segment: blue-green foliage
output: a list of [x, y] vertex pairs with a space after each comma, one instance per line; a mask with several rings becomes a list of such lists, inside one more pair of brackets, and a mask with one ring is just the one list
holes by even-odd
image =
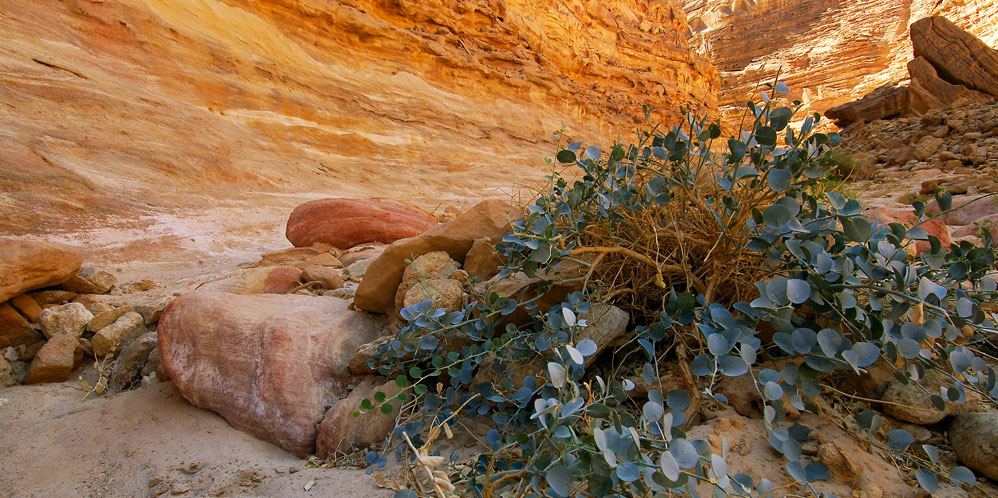
[[[623, 221], [626, 213], [689, 200], [682, 196], [708, 174], [721, 194], [699, 200], [710, 207], [720, 235], [737, 233], [769, 276], [755, 283], [757, 294], [750, 302], [715, 302], [692, 287], [671, 290], [653, 322], [641, 324], [633, 331], [646, 359], [642, 372], [647, 385], [659, 385], [659, 348], [675, 334], [695, 330], [704, 348], [688, 367], [700, 382], [700, 392], [650, 390], [645, 401], [629, 395], [635, 384], [625, 379], [604, 379], [582, 366], [596, 351], [595, 342], [577, 340], [593, 295], [587, 288], [544, 310], [538, 304], [551, 282], [544, 282], [535, 294], [503, 298], [493, 295], [454, 313], [432, 308], [428, 300], [401, 311], [408, 324], [369, 363], [404, 388], [399, 399], [420, 398], [413, 419], [396, 429], [396, 444], [403, 430], [419, 446], [426, 429], [461, 409], [460, 417], [487, 417], [494, 428], [485, 437], [490, 450], [480, 456], [471, 470], [456, 478], [461, 496], [512, 490], [528, 496], [645, 496], [666, 490], [697, 496], [694, 487], [707, 482], [719, 495], [762, 496], [775, 486], [763, 476], [728, 473], [725, 452], [714, 455], [706, 441], [688, 440], [683, 430], [693, 395], [705, 403], [726, 403], [723, 395], [713, 392], [721, 377], [751, 375], [763, 405], [769, 444], [786, 459], [786, 471], [803, 486], [829, 477], [828, 470], [801, 453], [810, 429], [785, 421], [783, 399], [796, 409], [816, 411], [822, 375], [837, 370], [859, 373], [880, 359], [903, 381], [917, 381], [934, 369], [950, 382], [930, 399], [939, 407], [963, 401], [971, 390], [993, 403], [998, 395], [997, 375], [963, 337], [969, 329], [977, 340], [995, 332], [995, 319], [981, 304], [995, 297], [995, 252], [987, 229], [980, 248], [966, 242], [946, 248], [919, 226], [881, 225], [864, 217], [859, 203], [836, 192], [816, 192], [813, 185], [827, 176], [824, 159], [839, 137], [814, 131], [821, 117], [808, 115], [796, 130], [788, 125], [797, 112], [774, 104], [787, 89], [780, 83], [771, 86], [762, 103], [749, 103], [750, 129], [727, 141], [724, 154], [711, 151], [722, 129], [687, 113], [684, 126], [644, 133], [637, 145], [616, 144], [607, 151], [577, 142], [557, 152], [556, 161], [582, 169], [581, 179], [572, 183], [555, 174], [549, 191], [540, 195], [498, 247], [510, 259], [503, 275], [519, 272], [551, 279], [549, 271], [570, 260], [582, 233], [590, 224]], [[855, 417], [855, 431], [866, 431], [871, 441], [901, 457], [916, 451], [910, 433], [892, 430], [886, 441], [874, 440], [882, 419], [868, 410]], [[929, 492], [941, 477], [958, 484], [976, 482], [971, 471], [959, 466], [948, 472], [937, 464], [938, 449], [923, 445], [931, 463], [913, 476]], [[737, 190], [754, 189], [771, 195], [768, 204], [743, 213]], [[534, 362], [547, 379], [506, 375], [510, 368]], [[914, 258], [905, 250], [917, 240], [928, 240], [931, 249]], [[752, 368], [765, 360], [792, 358], [781, 370]], [[524, 311], [530, 318], [517, 326], [507, 318]], [[362, 409], [376, 410], [378, 401], [365, 400]], [[948, 210], [949, 196], [940, 194], [939, 205]], [[924, 220], [924, 205], [915, 205], [915, 215]], [[368, 461], [384, 464], [376, 453]]]

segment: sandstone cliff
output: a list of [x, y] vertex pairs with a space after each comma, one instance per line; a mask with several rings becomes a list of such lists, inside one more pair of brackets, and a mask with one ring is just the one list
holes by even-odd
[[998, 39], [998, 2], [987, 0], [740, 0], [733, 1], [703, 0], [685, 0], [684, 5], [691, 29], [691, 44], [716, 64], [721, 74], [722, 88], [719, 98], [721, 108], [728, 117], [740, 114], [754, 86], [772, 77], [782, 66], [785, 81], [791, 86], [793, 96], [808, 104], [809, 110], [824, 113], [827, 109], [856, 99], [883, 85], [895, 83], [908, 77], [907, 64], [913, 57], [909, 26], [919, 19], [934, 15], [944, 16], [993, 47]]
[[255, 190], [325, 192], [331, 195], [385, 195], [433, 208], [446, 195], [480, 195], [482, 189], [538, 179], [544, 174], [543, 158], [555, 152], [552, 134], [565, 125], [569, 136], [613, 138], [646, 103], [672, 109], [681, 101], [715, 106], [716, 71], [687, 47], [685, 13], [671, 0], [531, 2], [524, 0], [441, 1], [325, 0], [0, 0], [0, 228], [38, 231], [104, 215], [200, 204], [208, 198]]

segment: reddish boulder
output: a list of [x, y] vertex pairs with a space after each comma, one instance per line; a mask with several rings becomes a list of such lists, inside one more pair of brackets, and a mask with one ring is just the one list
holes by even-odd
[[197, 289], [201, 291], [224, 292], [243, 295], [250, 294], [285, 294], [296, 288], [301, 282], [302, 271], [295, 266], [274, 266], [272, 267], [260, 267], [237, 270], [222, 278], [205, 283]]
[[[876, 208], [865, 211], [865, 215], [871, 222], [876, 221], [882, 224], [897, 223], [910, 227], [917, 223], [914, 214], [911, 210], [903, 208], [892, 209], [884, 208]], [[947, 249], [952, 242], [948, 227], [941, 219], [933, 218], [921, 224], [920, 227], [925, 229], [928, 234], [938, 238], [943, 248]], [[918, 240], [915, 245], [915, 255], [918, 255], [926, 251], [930, 250], [930, 243], [926, 240]]]
[[352, 352], [378, 337], [379, 321], [372, 316], [349, 309], [342, 299], [293, 295], [239, 295], [215, 292], [196, 292], [176, 298], [159, 319], [158, 348], [163, 368], [185, 398], [193, 404], [219, 413], [233, 426], [299, 456], [313, 452], [316, 435], [316, 422], [321, 419], [328, 403], [352, 381], [347, 369]]
[[485, 200], [446, 224], [439, 225], [415, 237], [398, 241], [390, 245], [371, 263], [355, 293], [354, 303], [357, 308], [373, 312], [388, 313], [394, 309], [396, 292], [403, 278], [403, 273], [411, 260], [421, 255], [435, 251], [445, 251], [456, 261], [463, 262], [474, 241], [487, 236], [496, 241], [510, 230], [510, 220], [517, 219], [518, 214], [508, 202], [500, 200]]
[[0, 239], [0, 302], [4, 302], [17, 295], [31, 290], [61, 283], [72, 277], [82, 264], [82, 257], [76, 248], [60, 244], [6, 239]]
[[[395, 420], [401, 404], [393, 399], [401, 390], [393, 380], [380, 385], [374, 381], [372, 377], [366, 377], [347, 397], [336, 402], [326, 413], [319, 427], [316, 443], [316, 454], [322, 458], [374, 446], [384, 441], [395, 427]], [[380, 411], [381, 403], [375, 402], [376, 409], [354, 417], [354, 413], [359, 411], [362, 400], [366, 398], [374, 401], [373, 396], [379, 391], [385, 394], [386, 402], [393, 408], [388, 415]]]
[[29, 345], [45, 339], [38, 333], [33, 329], [26, 319], [7, 303], [0, 304], [0, 350], [10, 346]]
[[341, 249], [347, 249], [361, 244], [374, 242], [387, 243], [418, 235], [436, 225], [437, 221], [433, 216], [421, 210], [390, 200], [332, 198], [311, 201], [297, 207], [290, 215], [286, 230], [286, 238], [297, 247], [303, 247], [318, 243], [325, 243]]

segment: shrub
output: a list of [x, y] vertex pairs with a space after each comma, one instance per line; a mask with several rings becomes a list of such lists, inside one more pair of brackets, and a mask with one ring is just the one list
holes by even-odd
[[[501, 276], [535, 278], [537, 284], [507, 297], [488, 291], [459, 312], [431, 308], [429, 300], [401, 311], [408, 324], [370, 363], [405, 388], [399, 399], [409, 401], [406, 421], [393, 433], [394, 452], [422, 470], [412, 476], [428, 494], [474, 496], [650, 496], [669, 491], [696, 495], [693, 487], [706, 482], [720, 495], [762, 496], [775, 487], [765, 476], [730, 475], [724, 453], [714, 455], [708, 442], [687, 439], [683, 430], [704, 408], [728, 402], [715, 388], [722, 377], [749, 376], [762, 403], [768, 442], [785, 457], [787, 472], [803, 486], [828, 477], [828, 469], [801, 454], [809, 429], [785, 422], [783, 398], [798, 410], [816, 411], [822, 377], [846, 371], [859, 374], [879, 360], [902, 382], [917, 381], [935, 369], [949, 384], [930, 398], [937, 407], [964, 401], [968, 390], [995, 404], [998, 377], [974, 347], [995, 330], [995, 318], [987, 304], [998, 288], [991, 274], [996, 258], [990, 234], [985, 228], [981, 248], [965, 242], [946, 248], [919, 226], [875, 225], [862, 215], [859, 202], [822, 187], [834, 166], [838, 135], [815, 132], [821, 116], [805, 116], [798, 129], [790, 125], [801, 105], [778, 106], [786, 84], [770, 84], [762, 102], [748, 104], [745, 131], [719, 144], [721, 128], [685, 110], [683, 126], [640, 131], [632, 145], [618, 143], [606, 150], [576, 142], [558, 151], [556, 161], [572, 169], [553, 173], [549, 189], [538, 196], [498, 247], [510, 259]], [[649, 389], [646, 400], [631, 395], [634, 384], [600, 361], [586, 367], [598, 345], [578, 338], [596, 304], [613, 304], [629, 312], [635, 325], [629, 346]], [[901, 461], [920, 468], [914, 477], [930, 492], [942, 476], [955, 483], [974, 483], [973, 474], [961, 466], [944, 473], [934, 447], [923, 445], [929, 461], [912, 453], [910, 433], [895, 429], [884, 442], [874, 437], [880, 416], [870, 410], [856, 415], [853, 429]], [[464, 466], [449, 466], [433, 454], [433, 442], [458, 421], [478, 418], [491, 426], [484, 438], [489, 449]], [[676, 361], [686, 375], [685, 389], [662, 390], [661, 363]], [[932, 249], [914, 258], [905, 250], [916, 240], [929, 240]], [[781, 370], [757, 367], [761, 362], [789, 358]], [[368, 463], [383, 465], [386, 456], [371, 452]], [[376, 410], [383, 398], [363, 403], [363, 409]], [[914, 204], [915, 215], [924, 221], [924, 204]], [[951, 199], [942, 193], [937, 200], [946, 211]]]

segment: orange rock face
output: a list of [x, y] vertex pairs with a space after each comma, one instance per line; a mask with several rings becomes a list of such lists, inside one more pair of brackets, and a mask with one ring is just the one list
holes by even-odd
[[66, 280], [81, 268], [82, 258], [77, 249], [73, 247], [59, 244], [39, 242], [0, 239], [0, 303], [26, 291], [60, 283]]
[[344, 250], [366, 243], [391, 243], [397, 240], [415, 236], [436, 225], [437, 221], [433, 216], [421, 210], [392, 201], [368, 199], [319, 199], [298, 206], [290, 215], [286, 230], [287, 239], [297, 247], [307, 247], [317, 243], [323, 243]]
[[193, 194], [236, 197], [245, 191], [327, 192], [360, 197], [389, 194], [431, 209], [447, 196], [480, 194], [481, 189], [539, 180], [547, 173], [543, 158], [556, 152], [554, 133], [565, 127], [561, 137], [611, 141], [621, 124], [627, 132], [645, 103], [673, 111], [682, 101], [715, 105], [716, 71], [688, 48], [685, 15], [673, 0], [600, 2], [589, 0], [542, 3], [519, 0], [436, 1], [270, 0], [121, 0], [50, 2], [27, 0], [0, 5], [0, 192], [0, 227], [36, 232], [108, 214], [141, 212], [158, 207], [198, 207], [205, 201]]
[[914, 56], [908, 27], [917, 20], [934, 15], [944, 16], [966, 31], [993, 47], [998, 39], [998, 1], [939, 2], [932, 0], [738, 0], [733, 2], [716, 0], [683, 0], [691, 29], [691, 46], [714, 62], [721, 74], [722, 83], [719, 104], [724, 115], [736, 123], [757, 84], [769, 80], [782, 68], [782, 79], [791, 86], [791, 96], [807, 104], [805, 111], [822, 113], [831, 108], [857, 99], [884, 85], [891, 85], [907, 78], [907, 64]]

